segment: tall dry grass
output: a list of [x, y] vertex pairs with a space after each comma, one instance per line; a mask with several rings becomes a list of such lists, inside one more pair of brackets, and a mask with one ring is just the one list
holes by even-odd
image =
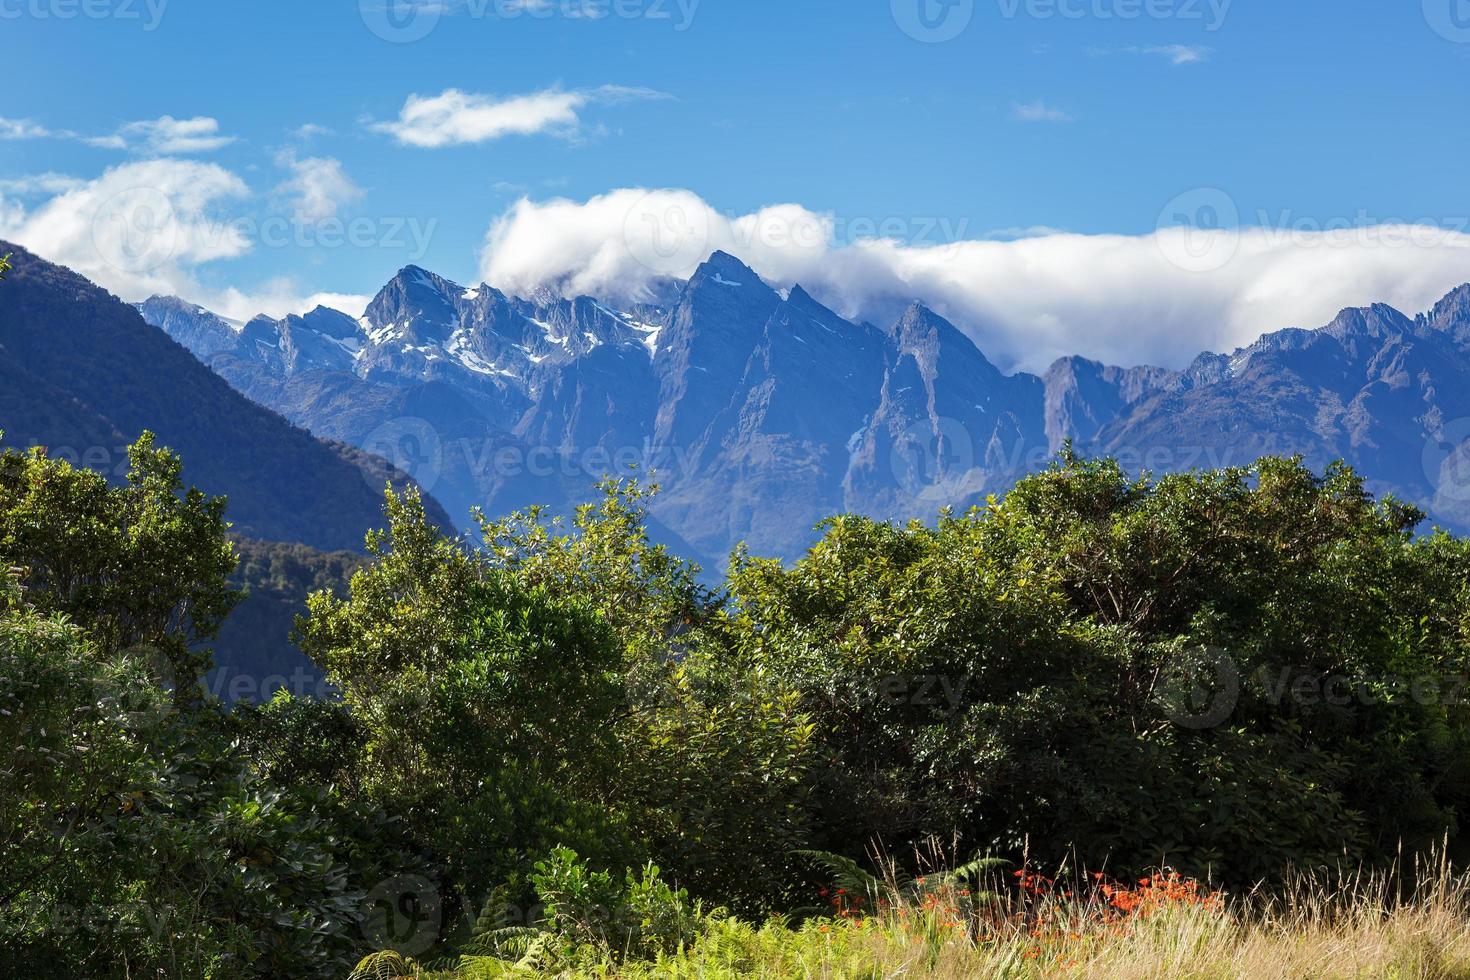
[[796, 930], [772, 923], [760, 928], [725, 922], [693, 948], [659, 963], [591, 971], [607, 976], [721, 977], [875, 977], [998, 978], [1091, 977], [1127, 980], [1258, 978], [1390, 978], [1394, 980], [1470, 978], [1470, 879], [1438, 859], [1380, 873], [1359, 872], [1292, 876], [1284, 888], [1235, 896], [1218, 895], [1184, 880], [1160, 874], [1143, 883], [1110, 884], [1078, 874], [1070, 886], [1033, 881], [1032, 889], [1006, 889], [996, 880], [992, 900], [976, 902], [977, 893], [950, 884], [940, 893], [912, 894], [874, 914], [810, 922]]

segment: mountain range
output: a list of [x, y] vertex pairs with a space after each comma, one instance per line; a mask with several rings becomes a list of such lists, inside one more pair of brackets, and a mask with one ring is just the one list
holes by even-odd
[[1470, 466], [1462, 447], [1470, 428], [1470, 286], [1461, 286], [1426, 313], [1411, 317], [1383, 305], [1345, 311], [1324, 328], [1276, 331], [1231, 354], [1203, 353], [1184, 369], [1109, 366], [1077, 357], [1059, 359], [1041, 376], [1000, 371], [963, 331], [918, 301], [886, 327], [844, 319], [801, 288], [776, 289], [732, 255], [716, 252], [687, 281], [667, 283], [649, 303], [625, 308], [591, 297], [509, 296], [487, 284], [466, 288], [415, 266], [402, 269], [357, 318], [321, 307], [303, 316], [235, 323], [174, 297], [153, 297], [138, 310], [244, 394], [315, 434], [387, 457], [434, 493], [462, 527], [474, 505], [493, 515], [538, 502], [564, 508], [584, 499], [597, 478], [635, 463], [663, 485], [654, 509], [656, 535], [714, 567], [741, 541], [755, 553], [791, 558], [812, 542], [819, 520], [845, 511], [896, 519], [932, 517], [943, 507], [975, 504], [1043, 465], [1069, 441], [1082, 453], [1115, 455], [1132, 470], [1160, 472], [1246, 463], [1265, 453], [1302, 454], [1315, 468], [1343, 458], [1366, 475], [1371, 489], [1419, 504], [1446, 527], [1470, 528]]

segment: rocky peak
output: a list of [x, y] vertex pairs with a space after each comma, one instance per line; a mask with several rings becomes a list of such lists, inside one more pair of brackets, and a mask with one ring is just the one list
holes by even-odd
[[1450, 292], [1436, 304], [1430, 312], [1421, 318], [1429, 328], [1454, 335], [1458, 341], [1470, 335], [1470, 284], [1465, 284]]

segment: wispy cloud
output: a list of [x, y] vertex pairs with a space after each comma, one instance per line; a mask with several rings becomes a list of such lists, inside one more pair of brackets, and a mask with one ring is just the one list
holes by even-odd
[[248, 196], [247, 186], [237, 175], [214, 164], [171, 159], [129, 162], [109, 169], [96, 179], [74, 182], [31, 210], [0, 209], [0, 235], [72, 268], [132, 301], [156, 292], [182, 292], [194, 286], [193, 268], [208, 262], [238, 257], [248, 252], [252, 244], [238, 228], [215, 220], [213, 210], [222, 203]]
[[[289, 278], [273, 278], [246, 290], [232, 287], [221, 290], [202, 283], [197, 272], [204, 265], [242, 259], [258, 244], [249, 219], [237, 209], [246, 206], [252, 193], [240, 176], [214, 163], [170, 158], [124, 162], [87, 181], [50, 173], [0, 181], [0, 239], [16, 242], [53, 261], [65, 264], [131, 302], [156, 294], [180, 295], [229, 317], [245, 320], [261, 312], [278, 317], [326, 305], [355, 315], [366, 306], [369, 296], [305, 291]], [[299, 161], [307, 173], [305, 202], [328, 200], [337, 186], [329, 168], [314, 167], [315, 161]], [[29, 207], [5, 195], [35, 192], [51, 195]]]
[[211, 117], [198, 117], [179, 119], [166, 115], [157, 119], [127, 123], [112, 137], [104, 137], [99, 144], [159, 155], [182, 155], [214, 151], [235, 142], [235, 137], [222, 135], [219, 131], [219, 122]]
[[85, 182], [77, 178], [53, 172], [0, 179], [0, 194], [9, 194], [19, 196], [43, 194], [51, 195], [64, 193], [82, 186]]
[[1145, 47], [1138, 49], [1138, 53], [1165, 57], [1173, 66], [1179, 66], [1198, 63], [1207, 59], [1211, 49], [1205, 46], [1177, 44]]
[[290, 137], [302, 141], [308, 141], [316, 138], [333, 134], [333, 130], [328, 127], [314, 123], [306, 123], [290, 131]]
[[291, 172], [291, 177], [276, 188], [277, 194], [285, 197], [296, 220], [305, 223], [321, 221], [334, 217], [342, 207], [362, 197], [364, 192], [347, 174], [341, 162], [331, 158], [314, 158], [297, 159], [293, 153], [285, 152], [277, 156], [277, 163]]
[[1098, 57], [1116, 54], [1156, 57], [1164, 58], [1174, 67], [1201, 63], [1208, 59], [1213, 49], [1202, 45], [1170, 44], [1153, 46], [1094, 47], [1088, 49], [1088, 53]]
[[156, 119], [127, 122], [110, 134], [86, 135], [67, 129], [52, 129], [28, 119], [0, 118], [0, 140], [57, 139], [78, 142], [101, 149], [128, 150], [155, 156], [173, 156], [213, 151], [235, 142], [235, 137], [219, 133], [219, 122], [211, 117], [176, 118], [166, 115]]
[[[538, 13], [558, 8], [559, 0], [494, 0], [493, 4], [485, 0], [377, 0], [372, 9], [389, 11], [400, 17], [406, 14], [422, 13], [441, 17], [462, 14], [483, 17], [488, 10], [501, 17]], [[560, 13], [571, 19], [585, 18], [599, 19], [609, 16], [608, 5], [589, 2], [579, 4], [560, 1]]]
[[1008, 241], [1015, 241], [1023, 239], [1069, 234], [1067, 230], [1044, 225], [1000, 228], [989, 230], [980, 237], [985, 240]]
[[1029, 103], [1018, 103], [1014, 105], [1013, 112], [1016, 119], [1027, 122], [1070, 123], [1075, 121], [1075, 116], [1061, 109], [1047, 105], [1044, 101], [1039, 100]]
[[548, 89], [523, 95], [497, 96], [449, 89], [436, 96], [410, 95], [394, 121], [370, 123], [370, 129], [391, 135], [400, 143], [425, 149], [486, 142], [513, 135], [529, 135], [544, 132], [573, 139], [583, 131], [582, 109], [595, 104], [607, 105], [670, 97], [665, 93], [643, 88], [608, 85], [593, 89], [577, 90]]
[[60, 135], [53, 132], [29, 119], [18, 119], [0, 118], [0, 140], [21, 140], [47, 138]]

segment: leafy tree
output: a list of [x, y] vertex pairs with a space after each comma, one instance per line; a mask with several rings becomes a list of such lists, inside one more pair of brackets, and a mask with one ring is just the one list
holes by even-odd
[[486, 565], [509, 572], [523, 586], [585, 597], [621, 642], [628, 711], [618, 727], [617, 798], [662, 866], [700, 895], [753, 912], [785, 904], [799, 884], [787, 855], [807, 842], [806, 794], [813, 734], [797, 694], [758, 674], [735, 671], [723, 614], [723, 596], [702, 583], [699, 569], [650, 541], [646, 511], [659, 489], [627, 478], [600, 483], [600, 498], [579, 508], [569, 522], [536, 509], [497, 521], [480, 520]]
[[14, 579], [0, 578], [0, 741], [6, 758], [0, 770], [0, 917], [4, 936], [19, 933], [29, 917], [43, 917], [63, 908], [78, 908], [93, 900], [92, 887], [102, 882], [77, 875], [78, 867], [94, 862], [103, 872], [116, 823], [135, 807], [139, 794], [154, 783], [149, 752], [139, 724], [161, 714], [161, 695], [135, 661], [100, 657], [81, 630], [57, 616], [45, 616], [30, 607]]
[[719, 604], [716, 595], [700, 583], [700, 568], [669, 553], [665, 546], [652, 544], [647, 529], [647, 506], [660, 490], [656, 485], [646, 487], [631, 479], [608, 479], [598, 485], [600, 499], [579, 506], [569, 521], [537, 507], [492, 521], [477, 513], [487, 565], [507, 571], [526, 587], [544, 587], [587, 597], [618, 634], [633, 661], [663, 655], [684, 634], [706, 621]]
[[224, 582], [234, 563], [219, 502], [180, 487], [178, 460], [145, 438], [132, 450], [132, 472], [122, 487], [36, 452], [0, 454], [0, 587], [0, 735], [6, 747], [0, 775], [0, 959], [21, 972], [82, 977], [128, 975], [240, 977], [323, 975], [347, 964], [358, 934], [358, 881], [343, 865], [346, 832], [358, 830], [314, 791], [271, 784], [239, 750], [237, 724], [199, 696], [196, 680], [209, 658], [192, 645], [210, 636], [234, 600]]
[[213, 638], [239, 597], [227, 587], [236, 560], [226, 536], [225, 501], [182, 486], [180, 459], [166, 450], [157, 448], [147, 432], [129, 450], [130, 468], [123, 486], [111, 486], [102, 475], [47, 457], [42, 449], [0, 452], [0, 563], [18, 567], [30, 603], [44, 613], [62, 613], [83, 628], [104, 655], [135, 648], [146, 651], [181, 703], [195, 699], [210, 657], [200, 646]]
[[265, 784], [235, 750], [229, 728], [210, 708], [176, 712], [135, 651], [106, 652], [60, 614], [40, 614], [13, 582], [0, 598], [0, 735], [5, 746], [0, 783], [0, 959], [25, 975], [92, 976], [142, 975], [239, 977], [323, 975], [347, 966], [356, 940], [360, 894], [343, 864], [343, 835], [305, 798]]
[[[456, 887], [472, 895], [503, 878], [520, 878], [552, 846], [565, 843], [604, 867], [629, 867], [646, 848], [689, 888], [743, 905], [765, 907], [792, 886], [784, 854], [804, 843], [806, 777], [811, 732], [793, 693], [730, 672], [718, 597], [699, 584], [698, 571], [647, 540], [645, 505], [650, 491], [628, 481], [605, 483], [602, 498], [565, 524], [537, 510], [482, 524], [483, 548], [448, 539], [428, 521], [416, 497], [389, 497], [387, 534], [372, 539], [372, 562], [353, 578], [350, 600], [317, 595], [299, 629], [304, 649], [328, 671], [365, 736], [359, 766], [339, 777], [395, 812], [412, 812], [452, 869]], [[636, 828], [643, 845], [635, 848], [621, 828]]]
[[351, 780], [392, 812], [405, 814], [442, 860], [454, 889], [477, 902], [496, 882], [530, 871], [535, 858], [563, 839], [604, 858], [625, 846], [617, 812], [609, 804], [617, 745], [614, 726], [626, 709], [619, 648], [610, 629], [583, 598], [517, 582], [508, 572], [492, 567], [429, 522], [417, 494], [388, 494], [388, 530], [370, 540], [371, 564], [354, 574], [347, 600], [325, 593], [314, 596], [299, 629], [302, 646], [326, 671], [363, 731], [363, 748]]

